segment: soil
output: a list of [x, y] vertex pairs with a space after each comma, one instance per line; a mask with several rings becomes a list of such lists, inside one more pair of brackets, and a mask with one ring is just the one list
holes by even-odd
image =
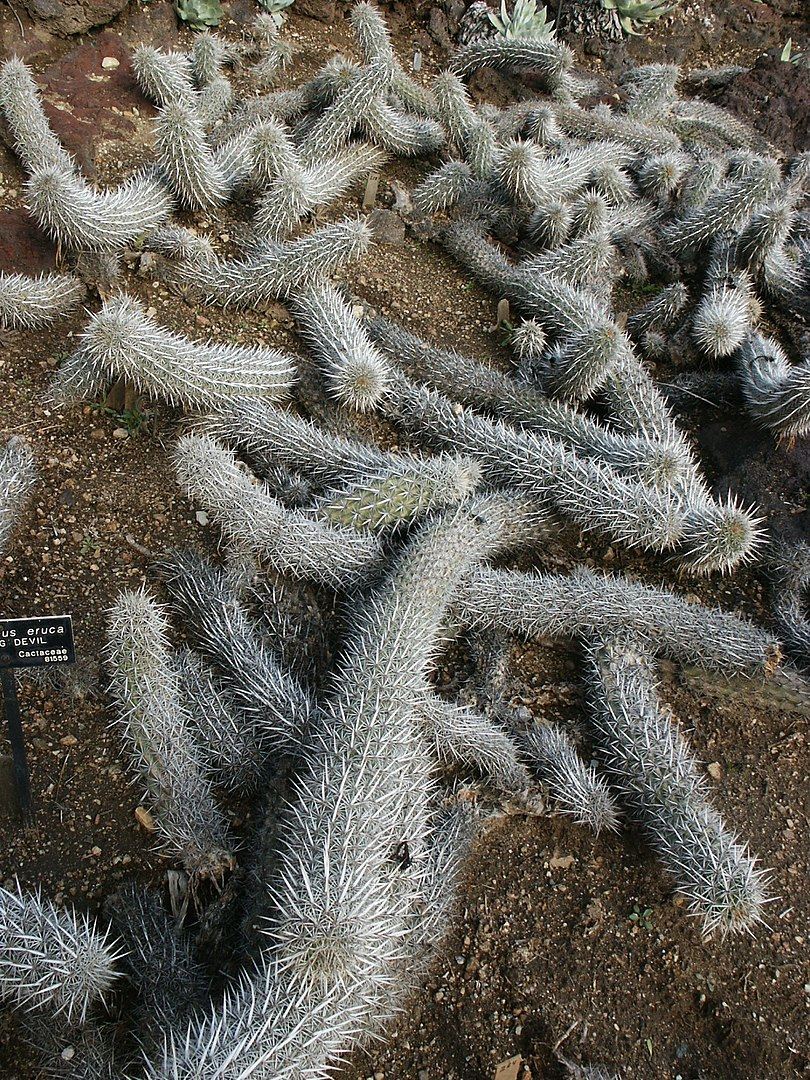
[[[357, 1054], [340, 1074], [342, 1080], [537, 1080], [565, 1075], [562, 1057], [644, 1080], [777, 1080], [810, 1072], [808, 933], [807, 710], [753, 684], [695, 680], [671, 666], [662, 673], [662, 696], [689, 730], [696, 756], [709, 765], [714, 802], [771, 872], [768, 925], [748, 939], [706, 942], [635, 832], [596, 839], [559, 818], [496, 813], [483, 830], [468, 866], [458, 911], [429, 980], [391, 1030], [387, 1042]], [[37, 815], [34, 827], [22, 831], [11, 816], [1, 817], [0, 882], [40, 885], [49, 897], [93, 910], [122, 881], [134, 878], [164, 887], [169, 863], [158, 855], [134, 814], [141, 801], [105, 706], [101, 665], [105, 611], [120, 589], [145, 583], [152, 555], [189, 543], [215, 553], [218, 538], [177, 490], [168, 460], [181, 415], [153, 402], [125, 418], [102, 408], [56, 409], [42, 402], [51, 373], [72, 349], [87, 313], [83, 309], [48, 332], [3, 335], [0, 440], [22, 433], [36, 453], [39, 479], [29, 510], [0, 564], [5, 616], [72, 612], [79, 663], [65, 686], [23, 678], [20, 693]], [[150, 108], [133, 89], [126, 61], [128, 46], [143, 40], [188, 47], [192, 35], [178, 30], [169, 3], [129, 6], [110, 27], [79, 40], [62, 40], [20, 11], [0, 11], [5, 51], [23, 50], [38, 72], [51, 72], [48, 99], [66, 140], [102, 183], [117, 181], [148, 153]], [[642, 39], [617, 46], [575, 41], [584, 64], [609, 79], [629, 61], [676, 57], [688, 66], [756, 64], [723, 101], [754, 123], [761, 123], [761, 93], [770, 95], [766, 135], [788, 152], [802, 145], [801, 116], [784, 92], [799, 83], [792, 66], [762, 56], [791, 37], [801, 47], [800, 6], [744, 3], [689, 4]], [[431, 243], [395, 229], [345, 279], [356, 294], [418, 333], [505, 366], [508, 358], [493, 331], [496, 304]], [[759, 501], [779, 533], [807, 536], [807, 448], [776, 447], [734, 414], [688, 416], [711, 481]], [[663, 559], [633, 556], [569, 529], [558, 535], [533, 565], [562, 570], [583, 563], [659, 583], [768, 624], [767, 595], [761, 571], [743, 568], [728, 579], [689, 581], [677, 578]], [[125, 269], [125, 287], [154, 309], [159, 321], [194, 338], [262, 342], [300, 353], [283, 307], [239, 315], [196, 305], [139, 273], [134, 255]], [[513, 645], [510, 661], [510, 703], [574, 726], [585, 708], [578, 653], [563, 644]], [[23, 222], [20, 173], [10, 154], [0, 153], [2, 210], [9, 227], [0, 245], [1, 269], [34, 271], [54, 264], [55, 252]], [[439, 41], [453, 5], [388, 4], [400, 57], [421, 50], [427, 77], [447, 59]], [[332, 53], [352, 49], [342, 4], [329, 24], [291, 13], [286, 34], [297, 51], [288, 81], [304, 80]], [[36, 1074], [12, 1017], [0, 1017], [0, 1077], [28, 1080]], [[64, 80], [85, 69], [97, 76], [83, 84], [104, 132], [59, 106]], [[393, 183], [410, 187], [428, 166], [394, 163], [383, 173], [377, 209], [394, 205]], [[226, 251], [249, 212], [243, 207], [218, 218], [213, 235]], [[255, 11], [248, 0], [236, 0], [223, 30], [235, 35]], [[459, 657], [453, 653], [438, 666], [438, 685], [459, 682]], [[360, 191], [328, 209], [324, 221], [360, 211]], [[235, 833], [250, 830], [250, 810], [229, 806]], [[500, 79], [486, 88], [496, 100], [516, 91]], [[110, 75], [98, 62], [103, 55], [121, 56], [121, 66]], [[188, 222], [210, 231], [205, 215], [188, 215]], [[517, 1055], [516, 1072], [496, 1068]]]

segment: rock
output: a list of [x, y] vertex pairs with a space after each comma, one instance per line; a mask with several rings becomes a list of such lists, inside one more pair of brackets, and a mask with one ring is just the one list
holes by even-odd
[[394, 245], [400, 245], [404, 243], [405, 237], [405, 224], [399, 215], [390, 210], [377, 208], [366, 217], [366, 223], [372, 231], [377, 242]]
[[[130, 143], [137, 130], [135, 120], [138, 114], [149, 116], [154, 110], [140, 93], [134, 78], [129, 50], [120, 36], [105, 30], [90, 41], [77, 46], [44, 70], [39, 80], [44, 89], [44, 107], [53, 128], [67, 149], [73, 153], [88, 176], [93, 176], [95, 149], [101, 141]], [[109, 67], [112, 60], [117, 61], [117, 66]]]
[[296, 0], [295, 7], [295, 14], [320, 20], [326, 22], [330, 22], [334, 20], [336, 15], [335, 4], [335, 0]]
[[548, 864], [550, 869], [567, 869], [571, 867], [577, 859], [572, 855], [566, 855], [562, 856], [555, 856], [549, 859], [549, 863]]
[[128, 0], [22, 0], [22, 4], [32, 17], [43, 21], [50, 32], [63, 36], [82, 33], [93, 27], [105, 25], [126, 8]]
[[150, 832], [155, 832], [156, 826], [153, 816], [148, 809], [142, 806], [138, 806], [135, 810], [135, 816], [137, 821], [144, 830]]
[[757, 130], [768, 140], [790, 155], [810, 148], [810, 84], [806, 69], [799, 65], [779, 60], [777, 56], [761, 56], [751, 69], [737, 76], [712, 99], [717, 103], [728, 109]]
[[0, 271], [30, 274], [37, 274], [55, 269], [55, 248], [37, 229], [23, 208], [0, 210]]
[[707, 772], [714, 780], [719, 781], [722, 776], [722, 769], [719, 762], [712, 762], [707, 767]]

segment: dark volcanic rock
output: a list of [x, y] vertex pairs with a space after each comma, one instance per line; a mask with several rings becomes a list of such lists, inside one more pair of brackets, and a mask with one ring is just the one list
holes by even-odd
[[23, 5], [32, 17], [43, 21], [51, 32], [64, 36], [81, 33], [93, 27], [105, 25], [127, 6], [129, 0], [22, 0]]
[[762, 56], [750, 70], [736, 77], [715, 96], [714, 100], [748, 122], [769, 140], [789, 154], [810, 149], [810, 81], [807, 70], [792, 63], [782, 61], [772, 56]]
[[0, 210], [0, 271], [33, 274], [55, 269], [55, 249], [39, 231], [23, 208]]

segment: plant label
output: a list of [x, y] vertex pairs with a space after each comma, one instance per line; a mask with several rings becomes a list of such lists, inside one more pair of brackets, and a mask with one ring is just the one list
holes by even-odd
[[75, 653], [72, 622], [72, 617], [68, 615], [59, 615], [0, 620], [0, 669], [22, 667], [39, 667], [54, 664], [75, 663]]

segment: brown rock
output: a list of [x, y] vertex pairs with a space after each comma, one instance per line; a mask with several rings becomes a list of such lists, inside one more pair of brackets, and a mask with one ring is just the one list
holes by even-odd
[[107, 24], [127, 6], [128, 0], [22, 0], [22, 4], [33, 18], [43, 21], [50, 32], [63, 36], [82, 33], [90, 28]]
[[790, 155], [810, 148], [810, 82], [804, 67], [788, 62], [784, 62], [773, 56], [760, 57], [751, 70], [734, 78], [715, 98], [716, 103], [725, 107], [750, 124], [770, 141]]
[[335, 0], [296, 0], [295, 9], [295, 14], [312, 18], [327, 22], [334, 20], [336, 12], [335, 9]]
[[[135, 126], [131, 114], [133, 108], [146, 115], [153, 111], [138, 89], [133, 74], [129, 49], [119, 35], [110, 31], [104, 31], [89, 41], [74, 48], [44, 70], [40, 81], [45, 89], [44, 105], [51, 125], [67, 149], [76, 156], [83, 170], [90, 176], [94, 170], [94, 147], [101, 141], [126, 141], [131, 139]], [[118, 67], [109, 68], [109, 59], [118, 60]], [[106, 58], [108, 67], [103, 66]]]
[[55, 249], [50, 243], [37, 229], [23, 208], [0, 211], [0, 271], [34, 274], [55, 269]]
[[405, 239], [405, 225], [401, 217], [392, 211], [378, 208], [369, 213], [366, 219], [366, 223], [373, 232], [375, 241], [386, 244], [397, 245], [403, 244]]

